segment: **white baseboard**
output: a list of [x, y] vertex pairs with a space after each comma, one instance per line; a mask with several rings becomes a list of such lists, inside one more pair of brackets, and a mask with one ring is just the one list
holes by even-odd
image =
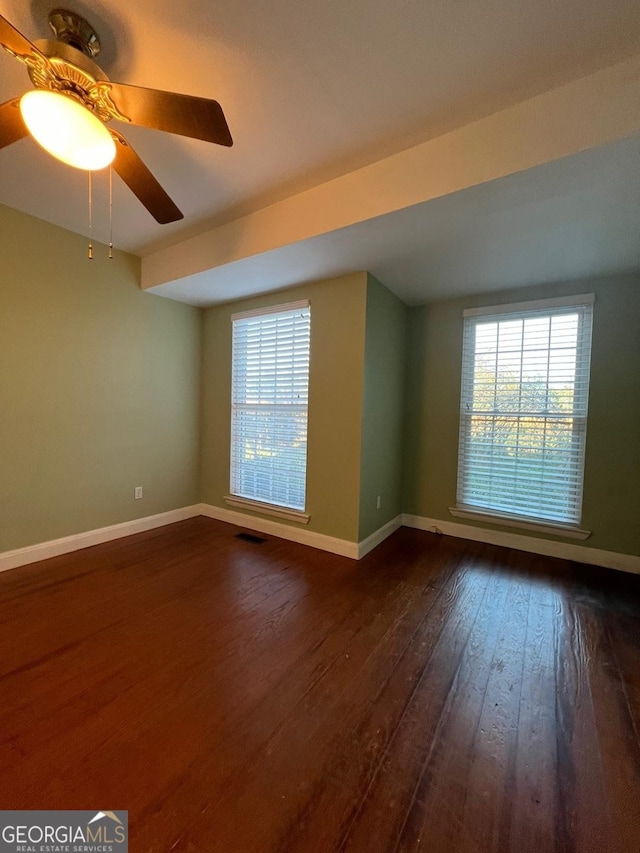
[[358, 545], [358, 559], [360, 559], [370, 552], [393, 533], [402, 526], [402, 515], [399, 515], [381, 527], [372, 534], [363, 540]]
[[200, 504], [200, 514], [214, 519], [288, 540], [354, 559], [359, 559], [358, 543], [329, 536], [297, 527], [293, 527], [282, 523], [207, 504]]
[[640, 557], [591, 548], [573, 543], [560, 542], [505, 532], [491, 530], [443, 520], [405, 514], [397, 516], [359, 543], [341, 539], [208, 504], [197, 504], [13, 550], [0, 553], [0, 572], [131, 535], [201, 515], [354, 559], [361, 559], [401, 526], [405, 526], [554, 557], [558, 557], [633, 573], [640, 574]]
[[640, 556], [629, 555], [592, 548], [572, 542], [562, 542], [506, 532], [492, 530], [459, 523], [407, 514], [402, 515], [402, 524], [408, 527], [439, 533], [465, 539], [512, 548], [546, 556], [557, 557], [583, 563], [591, 564], [633, 573], [640, 574]]
[[13, 550], [0, 553], [0, 572], [35, 562], [148, 530], [200, 515], [200, 505], [197, 504], [162, 513], [116, 524]]
[[200, 505], [201, 514], [211, 518], [312, 547], [356, 560], [361, 559], [402, 525], [402, 517], [399, 515], [359, 543], [337, 538], [300, 528], [216, 506], [205, 504]]
[[353, 559], [359, 559], [368, 553], [401, 525], [400, 515], [360, 543], [344, 540], [238, 512], [206, 504], [196, 504], [190, 506], [105, 527], [0, 553], [0, 572], [8, 570], [166, 525], [201, 515], [303, 544]]

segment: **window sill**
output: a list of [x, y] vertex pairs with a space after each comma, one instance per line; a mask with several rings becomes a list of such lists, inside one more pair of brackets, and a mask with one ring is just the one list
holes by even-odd
[[227, 495], [223, 498], [227, 504], [234, 507], [280, 518], [302, 524], [307, 524], [310, 519], [310, 515], [300, 511], [236, 496], [232, 495]]
[[591, 535], [591, 531], [587, 531], [573, 525], [541, 521], [529, 521], [519, 517], [462, 506], [448, 508], [452, 516], [477, 521], [483, 521], [509, 527], [519, 528], [536, 532], [548, 533], [573, 539], [585, 540]]

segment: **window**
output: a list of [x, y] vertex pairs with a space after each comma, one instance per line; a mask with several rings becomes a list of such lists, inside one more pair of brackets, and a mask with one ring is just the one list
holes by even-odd
[[310, 309], [306, 301], [264, 310], [233, 315], [231, 461], [231, 493], [235, 496], [300, 511], [304, 511], [306, 491], [307, 422], [310, 339]]
[[553, 524], [579, 525], [581, 517], [583, 473], [586, 435], [593, 295], [466, 311], [464, 322], [463, 363], [458, 476], [458, 507]]

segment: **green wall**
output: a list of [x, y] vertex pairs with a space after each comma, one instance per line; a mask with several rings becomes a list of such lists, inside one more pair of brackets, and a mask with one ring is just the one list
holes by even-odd
[[[595, 291], [591, 387], [586, 456], [583, 525], [593, 533], [584, 545], [622, 553], [640, 554], [640, 277], [631, 276], [530, 288], [446, 301], [409, 309], [373, 277], [364, 272], [202, 310], [140, 292], [138, 259], [120, 252], [109, 262], [105, 248], [97, 245], [93, 262], [87, 261], [85, 238], [0, 206], [0, 244], [3, 262], [0, 284], [0, 552], [204, 501], [223, 508], [229, 487], [231, 313], [308, 298], [312, 313], [307, 504], [311, 519], [305, 529], [353, 542], [361, 541], [402, 512], [434, 519], [451, 520], [448, 508], [455, 504], [463, 309], [470, 307]], [[132, 489], [142, 484], [145, 498], [135, 502]], [[501, 528], [470, 521], [470, 525]]]
[[[359, 538], [360, 542], [402, 512], [401, 484], [402, 480], [404, 378], [405, 372], [405, 356], [408, 310], [403, 303], [370, 274], [367, 285], [365, 354], [361, 447]], [[377, 509], [377, 495], [381, 504]]]
[[205, 309], [202, 372], [202, 398], [201, 493], [203, 502], [228, 509], [223, 497], [229, 493], [231, 368], [231, 315], [236, 312], [309, 298], [311, 308], [311, 337], [307, 477], [307, 511], [311, 517], [304, 529], [351, 541], [358, 540], [361, 432], [367, 281], [367, 273], [356, 273], [340, 278], [298, 287], [285, 291]]
[[[403, 501], [405, 513], [452, 521], [448, 508], [455, 505], [462, 345], [463, 309], [580, 293], [595, 293], [591, 379], [587, 436], [582, 527], [592, 531], [590, 538], [578, 544], [623, 553], [640, 555], [640, 277], [620, 277], [522, 289], [430, 304], [410, 311], [405, 422]], [[498, 525], [475, 525], [503, 529]]]
[[[85, 238], [10, 209], [0, 206], [0, 246], [2, 262], [0, 284], [0, 552], [184, 506], [198, 502], [199, 386], [201, 322], [199, 310], [139, 291], [139, 259], [120, 252], [108, 261], [105, 247], [96, 244], [94, 261], [86, 259], [87, 242]], [[144, 498], [135, 502], [132, 490], [140, 484], [144, 489]]]

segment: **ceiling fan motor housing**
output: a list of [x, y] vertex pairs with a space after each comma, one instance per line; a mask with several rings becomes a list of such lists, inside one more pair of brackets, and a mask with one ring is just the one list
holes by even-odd
[[[63, 91], [84, 100], [87, 90], [97, 81], [108, 81], [108, 78], [99, 66], [78, 49], [63, 42], [46, 39], [34, 40], [35, 45], [54, 67], [56, 76], [63, 85]], [[41, 88], [49, 88], [49, 78], [43, 80], [39, 68], [30, 66], [28, 70], [34, 86]]]
[[28, 69], [32, 82], [36, 88], [53, 88], [75, 98], [91, 108], [92, 104], [87, 96], [88, 92], [97, 81], [109, 81], [102, 70], [92, 59], [100, 52], [100, 43], [97, 35], [89, 23], [76, 14], [65, 10], [58, 9], [51, 12], [49, 19], [50, 26], [56, 39], [39, 39], [33, 43], [53, 66], [54, 77], [39, 62], [28, 63]]

